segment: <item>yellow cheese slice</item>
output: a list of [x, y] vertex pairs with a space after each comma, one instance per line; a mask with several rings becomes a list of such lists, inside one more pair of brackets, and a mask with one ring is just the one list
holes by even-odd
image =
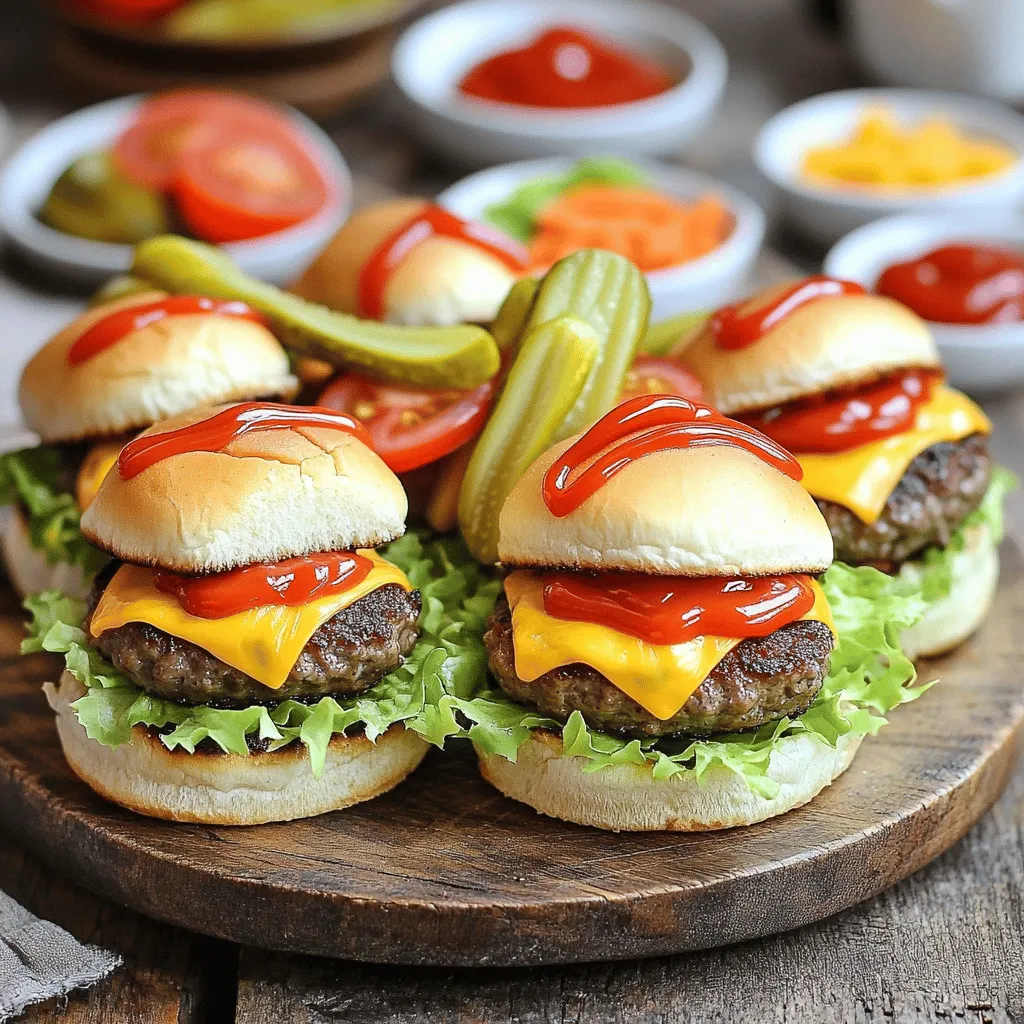
[[803, 485], [816, 498], [832, 501], [852, 510], [864, 522], [870, 524], [878, 518], [887, 500], [912, 460], [928, 447], [943, 441], [956, 441], [975, 433], [991, 433], [991, 423], [979, 407], [960, 392], [941, 385], [935, 388], [929, 400], [919, 408], [913, 429], [844, 452], [830, 453], [796, 454], [804, 472]]
[[78, 472], [75, 485], [75, 496], [80, 511], [84, 512], [92, 503], [107, 473], [116, 463], [123, 444], [123, 440], [100, 442], [92, 446], [87, 453]]
[[338, 612], [385, 584], [396, 583], [408, 591], [413, 589], [404, 573], [370, 549], [359, 552], [375, 564], [364, 580], [343, 593], [319, 599], [299, 607], [267, 606], [217, 619], [208, 619], [191, 615], [183, 610], [175, 597], [158, 591], [153, 584], [153, 569], [126, 564], [118, 570], [100, 598], [90, 626], [93, 637], [130, 622], [143, 622], [200, 647], [215, 657], [273, 689], [282, 687], [303, 649], [317, 629]]
[[[737, 638], [701, 636], [682, 644], [656, 645], [597, 623], [562, 620], [548, 615], [544, 609], [542, 576], [523, 570], [511, 573], [504, 583], [512, 614], [516, 674], [527, 683], [558, 667], [582, 662], [599, 672], [651, 714], [663, 721], [673, 717], [728, 652], [743, 641]], [[816, 602], [803, 618], [823, 621], [834, 631], [830, 608], [818, 582], [811, 580]]]

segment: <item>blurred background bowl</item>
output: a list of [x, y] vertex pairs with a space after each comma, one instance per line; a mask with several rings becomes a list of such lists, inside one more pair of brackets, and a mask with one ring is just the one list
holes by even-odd
[[[424, 143], [442, 155], [472, 166], [531, 157], [598, 152], [626, 155], [676, 153], [708, 124], [717, 108], [728, 76], [725, 50], [711, 32], [693, 18], [674, 9], [644, 0], [470, 0], [434, 12], [413, 24], [401, 36], [393, 54], [392, 74], [407, 102], [412, 124]], [[657, 60], [681, 78], [678, 85], [648, 100], [582, 110], [546, 110], [464, 97], [458, 93], [457, 84], [474, 65], [500, 51], [523, 44], [552, 24], [576, 25]]]

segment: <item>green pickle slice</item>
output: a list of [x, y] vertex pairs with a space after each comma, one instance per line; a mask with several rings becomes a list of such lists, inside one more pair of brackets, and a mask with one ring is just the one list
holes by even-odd
[[488, 565], [497, 561], [498, 519], [500, 509], [516, 481], [542, 452], [549, 448], [569, 411], [574, 407], [600, 351], [600, 340], [594, 329], [580, 318], [565, 316], [540, 324], [524, 337], [505, 384], [473, 452], [460, 490], [458, 518], [462, 533], [475, 558]]
[[500, 350], [513, 349], [523, 334], [541, 283], [534, 277], [525, 277], [518, 280], [510, 290], [490, 327], [490, 331]]
[[489, 332], [477, 326], [410, 328], [364, 320], [314, 304], [257, 279], [238, 269], [226, 254], [214, 246], [173, 235], [163, 235], [136, 246], [131, 273], [171, 293], [197, 293], [216, 298], [241, 300], [268, 316], [284, 346], [344, 368], [357, 368], [376, 378], [431, 388], [473, 388], [488, 380], [499, 370], [499, 350]]
[[647, 355], [664, 356], [671, 353], [674, 349], [705, 325], [712, 313], [704, 311], [695, 311], [678, 314], [650, 325], [640, 347]]

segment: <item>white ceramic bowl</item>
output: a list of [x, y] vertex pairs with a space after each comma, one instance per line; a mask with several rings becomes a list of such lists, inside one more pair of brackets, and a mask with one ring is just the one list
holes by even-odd
[[[886, 218], [858, 229], [841, 240], [826, 256], [824, 273], [858, 282], [868, 289], [873, 289], [882, 271], [889, 265], [918, 257], [941, 245], [958, 242], [990, 243], [1024, 252], [1024, 215], [937, 214]], [[1004, 391], [1024, 385], [1024, 323], [957, 325], [930, 322], [929, 326], [940, 350], [951, 382], [957, 387], [974, 394], [986, 394]]]
[[[652, 320], [660, 320], [678, 313], [711, 309], [744, 295], [747, 281], [759, 254], [765, 231], [765, 219], [760, 207], [743, 193], [718, 180], [692, 170], [650, 161], [633, 161], [648, 174], [654, 187], [669, 195], [689, 200], [708, 193], [716, 194], [731, 210], [735, 222], [733, 232], [718, 249], [678, 267], [652, 272], [646, 275], [653, 303]], [[505, 164], [472, 174], [441, 193], [437, 200], [439, 204], [468, 219], [484, 220], [484, 211], [490, 206], [507, 198], [519, 186], [532, 178], [564, 172], [574, 161], [565, 157]]]
[[[413, 125], [425, 143], [444, 156], [474, 166], [525, 158], [599, 151], [630, 156], [640, 153], [675, 153], [705, 127], [717, 108], [727, 77], [727, 58], [721, 44], [700, 22], [680, 12], [648, 0], [502, 0], [466, 0], [425, 16], [404, 32], [393, 53], [392, 73], [409, 106]], [[524, 44], [552, 24], [573, 24], [653, 57], [684, 78], [667, 92], [647, 100], [589, 110], [541, 110], [460, 96], [457, 85], [468, 69], [497, 52]]]
[[[1024, 117], [997, 102], [953, 93], [904, 89], [858, 89], [825, 94], [794, 104], [766, 122], [755, 141], [753, 154], [756, 165], [780, 193], [784, 212], [801, 233], [828, 245], [853, 229], [887, 215], [944, 211], [978, 211], [1006, 208], [1024, 198]], [[803, 157], [811, 147], [848, 140], [866, 108], [873, 106], [883, 107], [901, 122], [913, 124], [931, 115], [943, 116], [967, 134], [999, 139], [1023, 156], [1007, 171], [973, 183], [939, 188], [885, 191], [821, 185], [807, 181], [800, 170]]]
[[[36, 215], [57, 178], [77, 155], [111, 145], [129, 122], [144, 97], [136, 95], [94, 105], [55, 121], [32, 136], [12, 155], [0, 175], [0, 227], [23, 258], [44, 273], [91, 287], [129, 269], [133, 247], [75, 237], [44, 225]], [[224, 247], [241, 269], [268, 281], [283, 284], [295, 277], [313, 259], [347, 217], [351, 203], [351, 178], [347, 165], [331, 139], [309, 119], [295, 110], [286, 111], [298, 127], [334, 188], [328, 202], [316, 215], [290, 228], [257, 239], [229, 244]]]

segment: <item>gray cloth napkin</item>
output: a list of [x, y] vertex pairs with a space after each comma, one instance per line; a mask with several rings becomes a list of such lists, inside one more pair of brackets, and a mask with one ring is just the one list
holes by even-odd
[[0, 1022], [7, 1021], [21, 1013], [28, 1006], [48, 999], [65, 995], [76, 989], [88, 987], [98, 982], [120, 966], [121, 959], [113, 953], [80, 943], [64, 929], [35, 917], [0, 890]]

